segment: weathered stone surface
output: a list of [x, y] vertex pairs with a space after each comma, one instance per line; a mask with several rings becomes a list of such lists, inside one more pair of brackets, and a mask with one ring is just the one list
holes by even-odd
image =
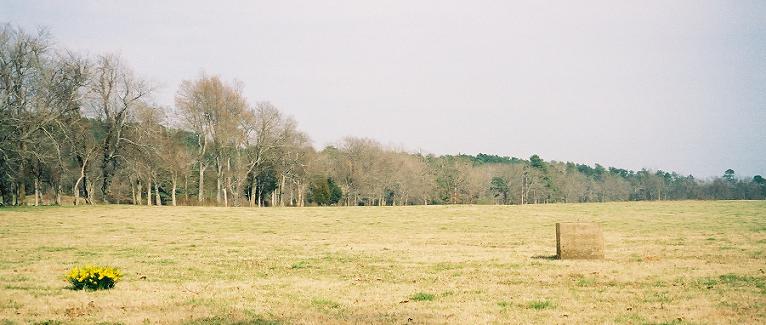
[[559, 259], [604, 259], [604, 245], [603, 234], [600, 225], [596, 223], [584, 222], [566, 222], [564, 223], [556, 223], [557, 255]]

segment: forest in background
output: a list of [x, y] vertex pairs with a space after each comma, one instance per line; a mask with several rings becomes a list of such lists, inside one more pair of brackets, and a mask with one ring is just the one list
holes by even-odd
[[54, 46], [50, 34], [43, 29], [30, 32], [11, 25], [0, 26], [0, 205], [32, 205], [73, 203], [78, 204], [112, 203], [156, 205], [279, 206], [340, 205], [485, 204], [525, 204], [643, 200], [724, 199], [765, 199], [766, 181], [760, 175], [740, 179], [731, 168], [715, 178], [703, 180], [673, 172], [646, 170], [635, 171], [618, 168], [545, 160], [535, 154], [527, 159], [486, 154], [470, 155], [434, 155], [406, 152], [365, 138], [347, 137], [335, 145], [316, 150], [294, 120], [268, 102], [247, 103], [240, 83], [222, 81], [218, 76], [205, 74], [183, 82], [178, 88], [174, 107], [162, 107], [151, 102], [152, 85], [132, 71], [119, 56], [108, 54], [88, 57]]

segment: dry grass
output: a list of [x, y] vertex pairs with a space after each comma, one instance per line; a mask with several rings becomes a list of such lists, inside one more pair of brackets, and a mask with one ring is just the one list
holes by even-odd
[[[114, 206], [0, 209], [0, 322], [96, 323], [100, 322], [153, 323], [531, 323], [766, 323], [766, 202], [654, 202], [630, 203], [518, 206], [466, 206], [248, 209], [189, 207], [150, 207]], [[564, 221], [596, 221], [603, 225], [607, 259], [592, 261], [562, 261], [550, 259], [556, 250], [554, 223]], [[113, 265], [122, 268], [125, 278], [112, 290], [91, 292], [69, 290], [63, 276], [71, 266], [88, 263]]]

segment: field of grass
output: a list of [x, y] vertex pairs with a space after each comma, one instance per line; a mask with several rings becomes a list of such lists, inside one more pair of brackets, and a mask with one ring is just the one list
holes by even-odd
[[[0, 323], [185, 323], [198, 324], [259, 323], [574, 323], [766, 323], [766, 201], [752, 202], [659, 202], [509, 206], [474, 206], [291, 208], [136, 207], [128, 206], [60, 207], [0, 209]], [[606, 259], [594, 261], [554, 260], [556, 221], [597, 221], [604, 230]], [[121, 268], [125, 279], [107, 291], [74, 291], [63, 278], [71, 267], [84, 264], [105, 264]]]

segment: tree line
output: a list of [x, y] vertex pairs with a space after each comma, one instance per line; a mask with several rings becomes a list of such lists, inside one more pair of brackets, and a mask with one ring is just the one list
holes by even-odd
[[82, 204], [109, 203], [156, 205], [280, 206], [336, 205], [523, 204], [644, 200], [721, 199], [765, 199], [766, 183], [762, 177], [738, 178], [732, 169], [708, 181], [672, 172], [624, 169], [544, 160], [536, 155], [523, 159], [484, 154], [472, 155], [427, 155], [388, 148], [371, 139], [348, 137], [333, 145], [316, 151], [307, 135], [298, 129], [297, 123], [269, 102], [248, 103], [242, 93], [243, 85], [206, 74], [182, 82], [176, 94], [174, 107], [161, 107], [151, 102], [152, 85], [136, 74], [119, 56], [108, 54], [86, 57], [54, 46], [50, 34], [44, 29], [31, 32], [6, 24], [0, 30], [0, 201], [1, 205]]

